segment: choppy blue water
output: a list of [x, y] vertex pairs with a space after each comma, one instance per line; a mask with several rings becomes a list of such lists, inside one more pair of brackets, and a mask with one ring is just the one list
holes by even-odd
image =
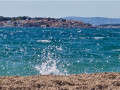
[[120, 29], [84, 29], [62, 28], [0, 28], [0, 76], [9, 76], [18, 75], [22, 76], [37, 75], [44, 75], [51, 74], [60, 75], [75, 74], [85, 73], [106, 72], [120, 72]]

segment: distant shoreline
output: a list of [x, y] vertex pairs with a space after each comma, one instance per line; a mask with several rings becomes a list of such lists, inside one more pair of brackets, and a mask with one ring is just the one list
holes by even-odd
[[[78, 28], [76, 27], [0, 27], [1, 28]], [[98, 28], [96, 27], [80, 27], [83, 28]]]
[[81, 74], [75, 75], [61, 76], [57, 75], [59, 76], [53, 75], [45, 75], [29, 76], [0, 76], [0, 89], [18, 89], [27, 90], [31, 89], [32, 90], [36, 89], [45, 90], [99, 90], [97, 89], [102, 90], [111, 90], [109, 89], [113, 90], [116, 89], [114, 90], [119, 90], [120, 88], [120, 73], [94, 73], [90, 74]]
[[1, 28], [61, 28], [66, 29], [64, 28], [77, 29], [94, 29], [92, 28], [97, 29], [120, 29], [120, 28], [105, 28], [93, 27], [84, 27], [80, 28], [70, 27], [0, 27]]
[[69, 27], [78, 28], [82, 28], [86, 27], [85, 28], [89, 27], [93, 27], [92, 24], [86, 23], [82, 22], [84, 21], [70, 20], [59, 18], [60, 19], [52, 18], [44, 18], [46, 17], [42, 18], [38, 17], [33, 18], [24, 16], [23, 17], [19, 16], [21, 17], [11, 17], [13, 18], [9, 17], [2, 17], [1, 15], [0, 20], [0, 27]]

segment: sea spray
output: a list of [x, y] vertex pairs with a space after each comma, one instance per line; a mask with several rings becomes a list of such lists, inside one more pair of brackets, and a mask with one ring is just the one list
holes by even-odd
[[[44, 49], [43, 50], [41, 54], [43, 55], [41, 55], [42, 57], [41, 61], [42, 59], [41, 63], [42, 61], [42, 63], [35, 66], [35, 69], [40, 73], [38, 74], [45, 75], [52, 75], [50, 74], [55, 75], [68, 75], [68, 73], [64, 66], [63, 64], [62, 66], [62, 62], [60, 65], [60, 59], [59, 61], [56, 57], [56, 59], [52, 59], [53, 57], [54, 54], [55, 56], [56, 50], [62, 50], [61, 46], [60, 49], [55, 46], [49, 46]], [[50, 51], [53, 50], [53, 52]]]
[[47, 61], [42, 63], [41, 65], [36, 65], [35, 68], [41, 75], [52, 75], [50, 74], [55, 75], [67, 75], [67, 72], [65, 68], [64, 71], [59, 70], [63, 68], [58, 67], [60, 68], [57, 67], [57, 62], [55, 60], [51, 59]]

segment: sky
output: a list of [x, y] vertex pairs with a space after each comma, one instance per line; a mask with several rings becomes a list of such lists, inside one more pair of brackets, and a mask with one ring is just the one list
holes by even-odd
[[103, 17], [116, 18], [120, 18], [120, 1], [89, 1], [90, 0], [86, 1], [26, 1], [11, 1], [7, 0], [2, 1], [0, 0], [0, 16], [11, 17], [22, 16], [39, 17], [51, 17], [58, 18], [70, 16], [85, 17]]

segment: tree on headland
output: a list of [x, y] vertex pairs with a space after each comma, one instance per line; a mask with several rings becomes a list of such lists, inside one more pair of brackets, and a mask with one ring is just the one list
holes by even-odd
[[26, 16], [24, 16], [12, 17], [6, 17], [0, 16], [0, 21], [8, 21], [9, 20], [13, 21], [20, 20], [28, 20], [26, 19], [30, 20], [33, 18]]
[[0, 16], [0, 21], [4, 20], [3, 19], [3, 16]]
[[0, 16], [0, 21], [6, 21], [12, 19], [10, 17], [6, 17]]

